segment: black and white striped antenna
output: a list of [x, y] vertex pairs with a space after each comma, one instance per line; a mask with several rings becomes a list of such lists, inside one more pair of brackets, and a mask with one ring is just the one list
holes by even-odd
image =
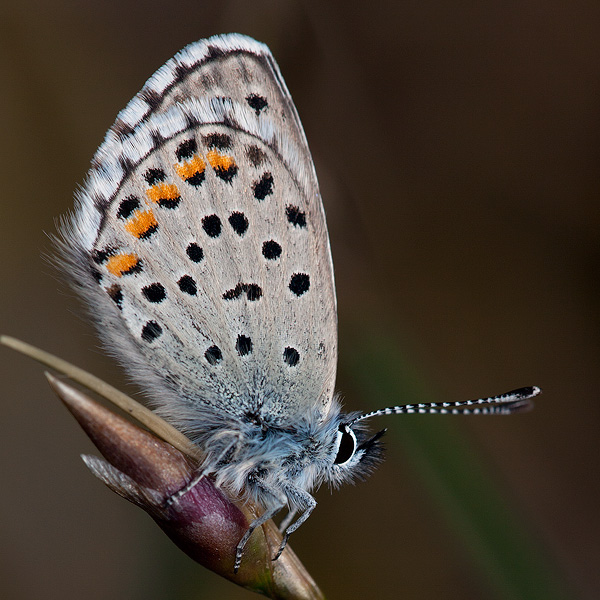
[[541, 393], [541, 389], [536, 386], [520, 388], [497, 396], [473, 400], [452, 402], [410, 404], [390, 407], [377, 410], [358, 416], [346, 425], [351, 426], [356, 422], [376, 416], [396, 414], [497, 414], [507, 415], [531, 409], [533, 405], [531, 399]]

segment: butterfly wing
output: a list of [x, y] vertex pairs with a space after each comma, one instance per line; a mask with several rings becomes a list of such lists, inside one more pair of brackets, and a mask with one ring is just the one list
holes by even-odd
[[240, 418], [268, 419], [272, 425], [287, 426], [308, 412], [323, 416], [331, 405], [337, 360], [337, 316], [332, 264], [325, 219], [314, 168], [300, 121], [279, 70], [267, 47], [245, 36], [234, 34], [210, 38], [190, 45], [159, 69], [117, 118], [96, 155], [73, 217], [62, 228], [62, 244], [107, 348], [115, 354], [164, 415], [189, 432], [200, 426], [196, 417], [210, 409]]

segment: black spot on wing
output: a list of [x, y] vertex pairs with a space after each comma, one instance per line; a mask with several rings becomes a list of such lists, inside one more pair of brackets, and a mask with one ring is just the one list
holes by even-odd
[[115, 303], [119, 309], [122, 309], [123, 295], [122, 289], [118, 284], [114, 284], [107, 288], [106, 290], [109, 296]]
[[292, 276], [290, 281], [289, 288], [296, 296], [301, 296], [309, 290], [310, 284], [310, 279], [308, 274], [302, 273], [297, 273]]
[[238, 168], [236, 164], [232, 163], [227, 167], [220, 165], [213, 167], [214, 172], [219, 178], [228, 183], [231, 183], [233, 179], [238, 173]]
[[143, 265], [142, 261], [138, 258], [135, 263], [133, 263], [130, 267], [126, 269], [121, 272], [121, 275], [125, 276], [126, 275], [130, 275], [139, 273], [143, 271]]
[[275, 260], [281, 256], [282, 249], [280, 244], [273, 240], [269, 240], [264, 242], [262, 248], [262, 253], [264, 257], [269, 260]]
[[202, 171], [197, 171], [192, 175], [185, 180], [186, 182], [187, 183], [195, 187], [199, 187], [203, 182], [205, 179], [205, 172], [204, 170]]
[[261, 201], [265, 199], [267, 195], [271, 195], [273, 192], [273, 175], [269, 172], [265, 172], [260, 179], [252, 184], [253, 193], [255, 198]]
[[175, 152], [176, 156], [179, 161], [185, 160], [190, 158], [196, 153], [197, 149], [197, 144], [195, 139], [191, 138], [179, 144]]
[[288, 365], [292, 367], [297, 365], [300, 359], [299, 352], [295, 349], [291, 347], [286, 347], [283, 354], [284, 362], [288, 364]]
[[102, 264], [107, 261], [109, 257], [114, 255], [117, 251], [111, 247], [105, 247], [107, 248], [93, 250], [91, 253], [91, 257], [93, 261], [97, 264]]
[[221, 233], [221, 220], [216, 214], [205, 216], [202, 220], [202, 226], [207, 235], [212, 238], [217, 238]]
[[236, 287], [226, 291], [222, 297], [226, 300], [233, 300], [239, 298], [242, 294], [246, 293], [248, 301], [256, 301], [260, 299], [263, 294], [262, 288], [256, 284], [238, 283]]
[[147, 300], [152, 303], [159, 303], [163, 301], [166, 297], [166, 293], [165, 289], [163, 285], [159, 283], [154, 283], [149, 285], [142, 288], [142, 293]]
[[162, 329], [160, 325], [155, 321], [149, 321], [143, 326], [141, 336], [143, 340], [149, 343], [153, 342], [157, 338], [162, 334]]
[[214, 365], [218, 364], [222, 359], [222, 353], [219, 347], [215, 345], [213, 345], [206, 350], [204, 354], [205, 358], [209, 364]]
[[228, 219], [229, 222], [234, 231], [240, 236], [244, 235], [248, 228], [249, 223], [247, 217], [241, 212], [236, 211], [232, 213]]
[[195, 281], [192, 277], [188, 275], [183, 275], [178, 281], [178, 285], [181, 291], [190, 295], [197, 295], [197, 285]]
[[204, 140], [208, 148], [212, 148], [222, 150], [229, 150], [232, 146], [232, 140], [230, 136], [225, 134], [215, 133], [205, 135]]
[[204, 256], [204, 253], [201, 247], [197, 243], [193, 242], [188, 245], [186, 249], [186, 253], [189, 259], [193, 262], [197, 263], [201, 262]]
[[161, 182], [166, 179], [166, 174], [162, 169], [158, 168], [150, 168], [145, 171], [143, 176], [147, 183], [151, 186]]
[[251, 338], [250, 338], [242, 334], [238, 335], [235, 347], [236, 347], [236, 350], [240, 356], [244, 356], [249, 354], [252, 352], [253, 344]]
[[305, 212], [300, 211], [299, 207], [290, 205], [286, 206], [286, 214], [289, 224], [290, 222], [293, 226], [302, 228], [306, 227], [306, 219]]
[[246, 100], [249, 106], [254, 109], [257, 116], [259, 115], [262, 110], [268, 107], [268, 103], [266, 99], [258, 94], [253, 93], [246, 97]]
[[266, 154], [255, 145], [249, 145], [246, 150], [246, 154], [250, 162], [254, 167], [258, 167], [262, 165], [266, 159]]
[[117, 217], [121, 219], [126, 219], [130, 217], [134, 211], [140, 207], [140, 203], [139, 198], [134, 195], [131, 195], [121, 201], [117, 213]]

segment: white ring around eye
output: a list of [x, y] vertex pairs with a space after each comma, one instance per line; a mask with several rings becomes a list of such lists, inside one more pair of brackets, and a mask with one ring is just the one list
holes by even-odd
[[[354, 443], [354, 450], [356, 450], [357, 444], [357, 439], [355, 434], [352, 428], [348, 427], [346, 427], [346, 432], [350, 434], [353, 439]], [[353, 454], [354, 456], [354, 451]]]

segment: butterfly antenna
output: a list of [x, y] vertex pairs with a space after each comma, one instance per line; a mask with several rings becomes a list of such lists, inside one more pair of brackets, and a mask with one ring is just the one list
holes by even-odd
[[376, 416], [397, 414], [511, 414], [531, 409], [533, 405], [531, 399], [541, 393], [541, 389], [536, 386], [520, 388], [497, 396], [473, 400], [452, 402], [410, 404], [390, 407], [377, 410], [358, 416], [350, 422], [349, 426], [359, 421]]

